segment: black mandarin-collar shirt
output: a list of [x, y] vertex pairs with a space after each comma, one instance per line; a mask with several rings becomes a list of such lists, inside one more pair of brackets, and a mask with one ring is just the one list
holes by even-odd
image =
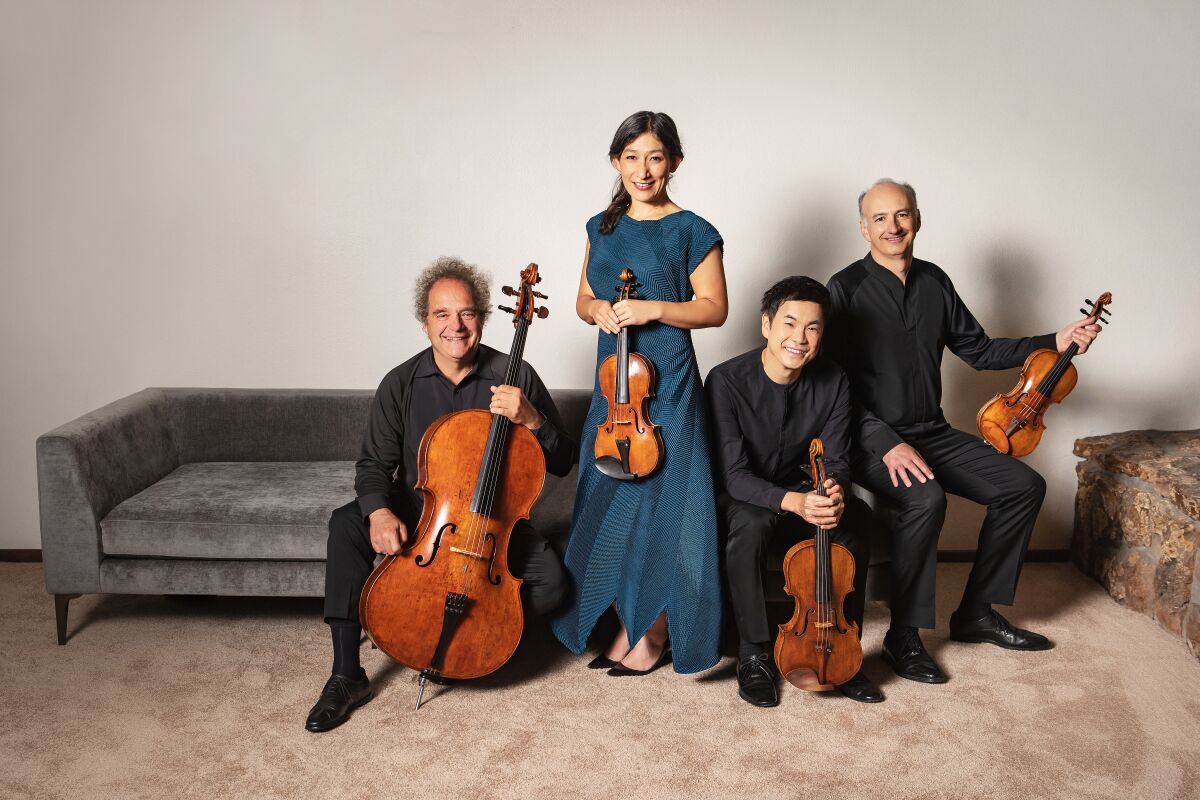
[[[417, 456], [421, 439], [431, 424], [448, 413], [469, 409], [489, 409], [491, 400], [490, 386], [503, 384], [509, 360], [508, 355], [482, 344], [471, 372], [457, 386], [445, 377], [435, 365], [431, 347], [389, 372], [382, 381], [373, 400], [359, 460], [356, 464], [356, 491], [361, 512], [364, 517], [394, 501], [416, 511], [420, 511], [421, 501], [412, 488], [417, 481]], [[541, 427], [533, 432], [545, 452], [547, 470], [556, 475], [565, 476], [573, 465], [574, 443], [563, 431], [562, 419], [548, 391], [535, 371], [523, 361], [518, 373], [517, 384], [530, 402], [546, 418]]]
[[874, 457], [881, 457], [905, 438], [945, 423], [941, 408], [941, 363], [945, 347], [976, 369], [1005, 369], [1019, 366], [1034, 349], [1056, 347], [1055, 334], [1015, 339], [989, 337], [959, 296], [947, 274], [932, 263], [915, 259], [904, 281], [868, 256], [836, 273], [829, 282], [832, 310], [827, 340], [831, 355], [840, 362], [850, 379], [855, 401], [855, 432], [860, 446]]
[[819, 356], [803, 368], [798, 379], [790, 384], [777, 384], [768, 377], [761, 362], [762, 350], [757, 348], [714, 367], [705, 381], [706, 403], [710, 418], [718, 486], [732, 498], [780, 512], [782, 500], [788, 491], [809, 491], [814, 487], [808, 470], [810, 440], [821, 437], [827, 476], [844, 486], [848, 486], [851, 409], [848, 380], [834, 362]]

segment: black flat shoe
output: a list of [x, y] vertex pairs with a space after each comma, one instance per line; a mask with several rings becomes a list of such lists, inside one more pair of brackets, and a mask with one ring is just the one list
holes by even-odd
[[998, 612], [991, 610], [981, 618], [974, 620], [965, 620], [956, 612], [950, 617], [950, 635], [953, 640], [971, 643], [990, 643], [1006, 649], [1036, 651], [1051, 649], [1053, 645], [1045, 636], [1012, 625]]
[[880, 689], [860, 670], [849, 680], [835, 687], [839, 693], [855, 701], [865, 703], [876, 703], [881, 702], [886, 698]]
[[917, 633], [912, 633], [898, 637], [899, 641], [890, 642], [886, 636], [882, 652], [885, 660], [900, 677], [919, 682], [933, 684], [947, 683], [948, 678], [934, 662], [925, 649]]
[[624, 676], [641, 676], [649, 674], [672, 660], [671, 648], [669, 646], [664, 649], [659, 658], [649, 669], [643, 670], [639, 670], [628, 667], [622, 663], [618, 663], [607, 671], [606, 675], [615, 677]]
[[758, 707], [773, 707], [779, 704], [776, 675], [776, 670], [769, 654], [764, 653], [739, 661], [737, 672], [738, 694], [746, 702]]
[[305, 724], [306, 730], [313, 732], [323, 732], [339, 726], [347, 720], [354, 709], [368, 702], [372, 697], [368, 678], [364, 673], [361, 679], [355, 680], [339, 674], [331, 675], [324, 687], [317, 701], [310, 711]]
[[586, 666], [590, 669], [610, 669], [618, 665], [621, 662], [612, 660], [601, 654], [592, 659]]

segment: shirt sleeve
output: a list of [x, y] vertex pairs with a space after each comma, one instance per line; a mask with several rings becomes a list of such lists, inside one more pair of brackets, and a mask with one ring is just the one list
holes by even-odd
[[733, 393], [726, 378], [718, 370], [710, 373], [704, 385], [713, 438], [713, 446], [719, 482], [723, 483], [725, 492], [735, 500], [760, 506], [775, 512], [781, 512], [781, 503], [788, 490], [760, 477], [751, 471], [745, 450], [743, 434]]
[[824, 457], [827, 477], [831, 478], [843, 487], [848, 487], [851, 481], [850, 464], [850, 436], [852, 413], [848, 380], [841, 370], [837, 370], [838, 378], [832, 410], [821, 431], [821, 437], [824, 449]]
[[948, 276], [943, 276], [943, 287], [948, 305], [946, 343], [948, 349], [976, 370], [999, 370], [1021, 366], [1030, 353], [1039, 348], [1056, 349], [1056, 336], [1052, 333], [1034, 337], [1014, 338], [990, 338], [957, 293]]
[[547, 472], [559, 476], [564, 476], [569, 473], [574, 463], [575, 443], [564, 431], [564, 423], [550, 393], [546, 388], [538, 375], [526, 362], [522, 370], [522, 381], [525, 385], [520, 387], [533, 406], [541, 413], [545, 420], [541, 427], [533, 432], [543, 449], [546, 459]]
[[687, 271], [690, 276], [714, 247], [723, 246], [723, 239], [715, 227], [700, 217], [696, 217], [692, 228], [688, 252]]
[[396, 470], [403, 460], [404, 423], [403, 416], [403, 391], [400, 377], [394, 371], [383, 378], [372, 402], [359, 458], [356, 463], [355, 489], [360, 510], [364, 518], [380, 508], [388, 507], [388, 497]]
[[[830, 319], [826, 336], [826, 351], [831, 359], [840, 366], [847, 375], [853, 374], [853, 358], [850, 336], [849, 318], [851, 299], [839, 281], [831, 280], [828, 285], [831, 299]], [[850, 396], [850, 430], [862, 449], [875, 458], [880, 458], [897, 445], [903, 443], [903, 439], [886, 423], [852, 396], [847, 383], [847, 389]]]

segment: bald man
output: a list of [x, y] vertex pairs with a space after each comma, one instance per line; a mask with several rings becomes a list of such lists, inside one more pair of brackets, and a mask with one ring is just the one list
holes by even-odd
[[901, 677], [927, 683], [944, 683], [947, 679], [922, 645], [918, 629], [935, 627], [935, 574], [937, 543], [945, 514], [947, 492], [987, 506], [974, 563], [959, 607], [950, 617], [950, 638], [966, 642], [984, 642], [1015, 650], [1044, 650], [1052, 646], [1045, 636], [1013, 626], [991, 606], [1012, 604], [1028, 543], [1045, 494], [1045, 480], [1026, 464], [994, 450], [977, 436], [950, 427], [942, 412], [940, 366], [945, 347], [976, 369], [1008, 369], [1020, 366], [1034, 349], [1049, 348], [1065, 351], [1073, 341], [1085, 353], [1100, 327], [1086, 319], [1068, 324], [1056, 333], [1017, 339], [990, 338], [959, 297], [948, 275], [934, 264], [913, 258], [913, 245], [922, 223], [914, 189], [909, 185], [883, 178], [859, 196], [860, 233], [870, 246], [868, 255], [837, 273], [828, 283], [833, 309], [830, 329], [831, 351], [850, 379], [855, 411], [852, 471], [855, 480], [899, 509], [892, 550], [893, 591], [890, 628], [884, 639], [884, 657]]

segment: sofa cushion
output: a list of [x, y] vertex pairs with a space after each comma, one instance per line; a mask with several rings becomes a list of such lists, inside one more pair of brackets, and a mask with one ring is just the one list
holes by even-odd
[[351, 460], [316, 462], [225, 462], [191, 463], [179, 467], [157, 483], [116, 506], [101, 523], [103, 551], [107, 555], [216, 559], [284, 559], [323, 560], [326, 554], [327, 524], [332, 510], [354, 499], [354, 464]]

